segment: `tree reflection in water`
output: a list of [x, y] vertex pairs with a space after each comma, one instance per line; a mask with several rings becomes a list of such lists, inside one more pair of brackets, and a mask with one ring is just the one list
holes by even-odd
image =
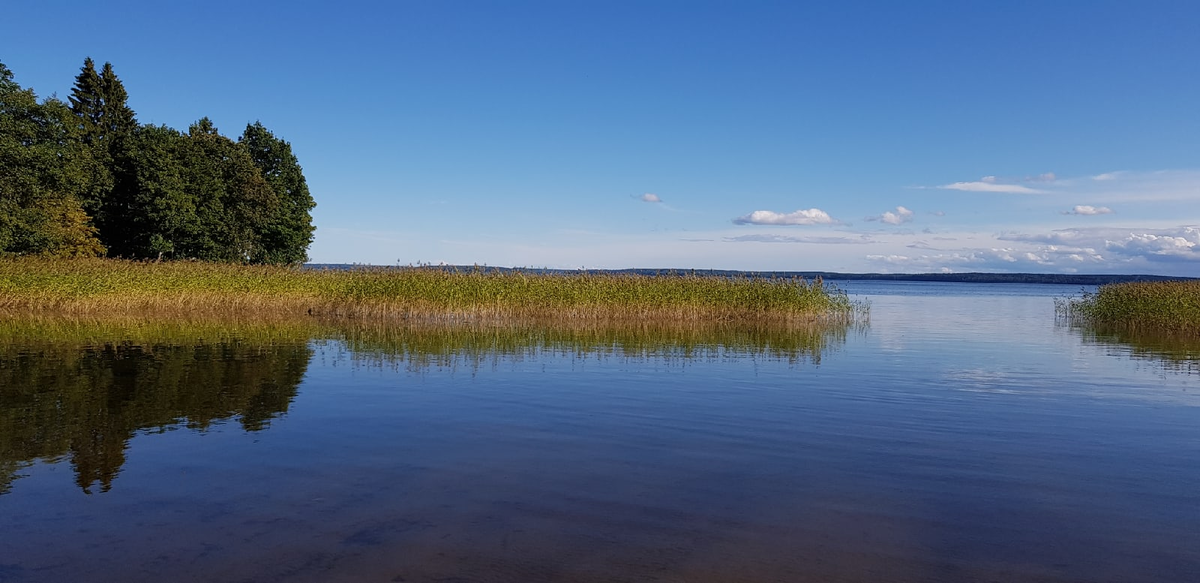
[[0, 488], [7, 489], [20, 466], [36, 459], [56, 460], [67, 457], [75, 471], [77, 484], [88, 494], [96, 483], [101, 491], [108, 491], [125, 460], [125, 450], [130, 439], [139, 431], [152, 431], [180, 425], [201, 431], [217, 421], [236, 418], [247, 432], [265, 429], [270, 419], [286, 411], [307, 368], [312, 351], [305, 343], [265, 344], [228, 339], [212, 343], [139, 343], [123, 341], [90, 346], [39, 343], [22, 349], [0, 351]]
[[9, 490], [23, 468], [37, 461], [69, 460], [80, 488], [90, 494], [97, 483], [101, 492], [110, 490], [125, 461], [125, 450], [133, 436], [181, 427], [202, 431], [220, 421], [235, 420], [247, 431], [261, 431], [291, 406], [316, 346], [324, 342], [345, 347], [357, 363], [398, 365], [411, 369], [464, 365], [474, 367], [495, 358], [520, 358], [543, 352], [647, 358], [689, 359], [742, 354], [781, 359], [792, 363], [819, 364], [822, 356], [842, 345], [851, 330], [862, 330], [866, 323], [744, 328], [729, 324], [570, 326], [535, 323], [507, 326], [409, 326], [317, 323], [312, 321], [263, 323], [127, 321], [105, 322], [39, 318], [0, 320], [0, 495]]

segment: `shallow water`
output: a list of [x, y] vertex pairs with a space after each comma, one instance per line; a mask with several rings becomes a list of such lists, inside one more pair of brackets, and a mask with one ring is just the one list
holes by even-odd
[[1078, 287], [852, 282], [845, 288], [872, 300], [870, 327], [827, 331], [792, 341], [770, 334], [558, 334], [530, 331], [501, 335], [267, 337], [131, 342], [31, 340], [0, 347], [0, 581], [118, 580], [123, 581], [1187, 581], [1200, 574], [1200, 395], [1193, 353], [1063, 327], [1055, 323], [1052, 297], [1077, 292]]

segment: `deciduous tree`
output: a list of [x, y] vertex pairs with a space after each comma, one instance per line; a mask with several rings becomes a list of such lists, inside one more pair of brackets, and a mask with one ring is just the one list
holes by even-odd
[[269, 217], [262, 233], [261, 247], [254, 260], [267, 263], [301, 263], [307, 260], [307, 250], [313, 239], [314, 227], [312, 223], [311, 211], [315, 206], [300, 165], [288, 142], [278, 138], [258, 121], [247, 126], [238, 143], [249, 152], [251, 158], [279, 200], [278, 210]]

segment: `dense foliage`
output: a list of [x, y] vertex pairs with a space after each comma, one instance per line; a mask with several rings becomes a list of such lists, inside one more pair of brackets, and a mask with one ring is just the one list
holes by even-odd
[[9, 69], [0, 62], [0, 255], [106, 256], [136, 259], [196, 259], [213, 261], [287, 264], [305, 262], [314, 231], [310, 213], [315, 204], [290, 144], [274, 135], [260, 123], [249, 124], [237, 141], [221, 135], [208, 118], [201, 118], [184, 133], [165, 126], [140, 125], [128, 103], [126, 90], [108, 62], [98, 71], [90, 58], [84, 62], [67, 103], [52, 97], [39, 102], [33, 90], [19, 87]]

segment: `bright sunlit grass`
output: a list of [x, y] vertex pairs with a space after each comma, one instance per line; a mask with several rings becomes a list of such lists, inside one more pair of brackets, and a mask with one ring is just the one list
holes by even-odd
[[1057, 313], [1072, 323], [1099, 326], [1114, 327], [1133, 332], [1163, 332], [1191, 335], [1200, 335], [1200, 281], [1161, 281], [1157, 282], [1138, 282], [1103, 285], [1094, 293], [1088, 293], [1078, 298], [1059, 299], [1056, 306]]
[[473, 270], [456, 272], [433, 267], [326, 270], [188, 262], [151, 263], [101, 259], [69, 260], [17, 259], [0, 261], [0, 313], [159, 317], [308, 317], [481, 323], [519, 321], [583, 322], [624, 321], [723, 322], [738, 321], [781, 323], [823, 320], [849, 320], [866, 315], [866, 305], [851, 301], [845, 293], [817, 281], [783, 278], [726, 278], [692, 275], [643, 276], [586, 273], [546, 274], [517, 271], [501, 273]]

